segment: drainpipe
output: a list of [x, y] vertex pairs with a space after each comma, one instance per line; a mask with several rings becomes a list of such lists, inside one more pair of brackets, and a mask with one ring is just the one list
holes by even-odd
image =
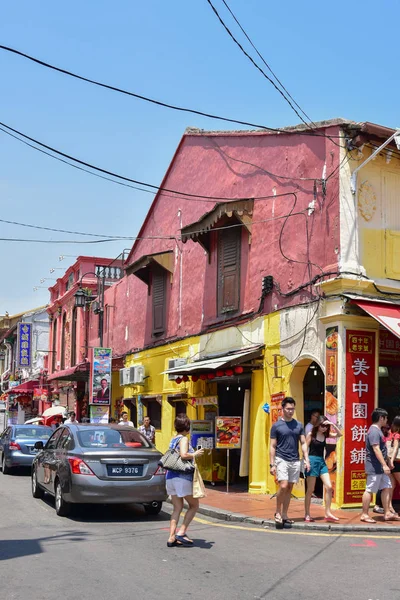
[[400, 150], [400, 129], [396, 129], [396, 131], [380, 146], [360, 165], [354, 170], [351, 176], [350, 184], [352, 193], [354, 196], [356, 193], [357, 175], [360, 170], [367, 164], [377, 156], [390, 142], [394, 140], [398, 150]]

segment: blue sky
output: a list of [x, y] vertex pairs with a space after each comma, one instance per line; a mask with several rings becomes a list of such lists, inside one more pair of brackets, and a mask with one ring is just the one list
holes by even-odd
[[[69, 70], [170, 103], [276, 127], [298, 123], [298, 119], [283, 99], [243, 56], [220, 25], [206, 0], [160, 0], [107, 2], [99, 0], [59, 2], [22, 0], [3, 4], [0, 27], [2, 43]], [[397, 46], [400, 5], [393, 0], [386, 0], [379, 6], [373, 1], [324, 3], [312, 0], [302, 3], [291, 1], [271, 3], [264, 0], [228, 0], [231, 8], [287, 89], [314, 121], [342, 116], [357, 121], [367, 120], [394, 127], [400, 126]], [[0, 121], [63, 151], [107, 169], [158, 185], [187, 125], [208, 129], [230, 128], [218, 122], [190, 114], [177, 113], [83, 83], [48, 70], [0, 50]], [[53, 160], [0, 133], [0, 218], [38, 225], [112, 235], [133, 236], [138, 232], [153, 196], [105, 182]], [[59, 255], [95, 255], [115, 257], [131, 243], [86, 244], [35, 244], [0, 241], [2, 276], [0, 291], [0, 314], [7, 310], [12, 314], [48, 302], [47, 289], [32, 290], [42, 277], [50, 277], [49, 268], [70, 266], [74, 258], [58, 262]], [[0, 236], [49, 240], [77, 240], [83, 237], [39, 231], [0, 223]], [[213, 2], [237, 36], [244, 40], [220, 0]]]

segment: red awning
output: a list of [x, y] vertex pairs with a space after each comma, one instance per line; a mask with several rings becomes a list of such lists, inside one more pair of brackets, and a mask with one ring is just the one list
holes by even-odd
[[47, 377], [47, 381], [54, 381], [58, 380], [71, 381], [85, 381], [88, 379], [90, 367], [90, 362], [84, 362], [75, 366], [61, 371], [57, 371], [53, 373]]
[[33, 394], [33, 389], [39, 385], [39, 382], [36, 380], [29, 380], [17, 386], [13, 387], [12, 387], [7, 390], [9, 394]]
[[400, 338], [400, 306], [398, 305], [388, 303], [372, 302], [365, 300], [354, 299], [351, 301], [366, 312], [398, 337]]

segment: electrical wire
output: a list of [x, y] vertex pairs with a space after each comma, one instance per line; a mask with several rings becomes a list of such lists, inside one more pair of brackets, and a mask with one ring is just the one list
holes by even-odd
[[239, 21], [226, 1], [227, 0], [221, 0], [233, 18], [248, 41], [264, 64], [287, 95], [293, 102], [306, 118], [315, 126], [317, 126], [312, 121], [312, 120], [307, 114], [295, 100], [274, 72], [270, 66], [266, 61], [253, 42]]
[[[200, 200], [235, 201], [249, 199], [249, 195], [245, 198], [241, 197], [231, 198], [233, 197], [213, 196], [183, 192], [166, 188], [123, 176], [83, 161], [58, 150], [35, 139], [1, 122], [0, 123], [0, 128], [4, 127], [9, 130], [54, 153], [85, 166], [89, 168], [122, 180], [141, 185], [160, 191], [178, 195], [187, 200], [191, 198], [197, 201]], [[271, 196], [251, 196], [252, 200], [269, 198]]]
[[313, 131], [300, 132], [284, 129], [274, 128], [249, 122], [216, 115], [193, 109], [182, 107], [157, 100], [107, 84], [98, 81], [84, 76], [79, 75], [71, 71], [64, 69], [43, 61], [23, 52], [4, 45], [0, 45], [0, 49], [22, 57], [35, 63], [47, 68], [82, 81], [116, 92], [136, 98], [159, 106], [178, 111], [190, 113], [209, 118], [251, 127], [268, 131], [275, 133], [296, 134], [305, 135], [316, 135]]

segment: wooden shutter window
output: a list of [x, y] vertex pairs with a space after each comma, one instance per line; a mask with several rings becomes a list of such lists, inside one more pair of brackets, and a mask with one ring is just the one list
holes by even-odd
[[166, 281], [167, 279], [165, 270], [160, 269], [153, 269], [152, 276], [152, 296], [153, 330], [152, 328], [153, 335], [159, 335], [165, 332], [166, 299]]
[[221, 315], [227, 312], [239, 310], [240, 292], [240, 265], [241, 243], [241, 227], [220, 231], [218, 237], [218, 288], [217, 292], [218, 300], [218, 314]]

